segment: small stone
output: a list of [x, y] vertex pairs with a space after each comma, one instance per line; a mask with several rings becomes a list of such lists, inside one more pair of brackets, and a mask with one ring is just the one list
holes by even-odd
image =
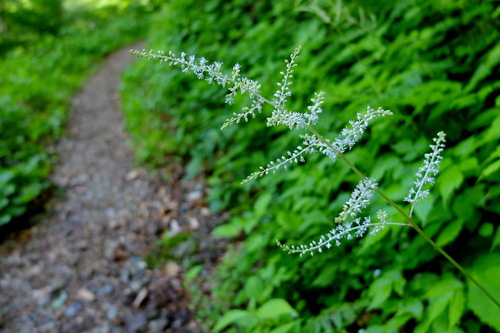
[[118, 308], [117, 306], [112, 304], [106, 303], [104, 307], [106, 308], [106, 316], [108, 320], [112, 321], [116, 319], [118, 315]]
[[119, 245], [117, 241], [113, 240], [110, 239], [109, 241], [108, 239], [104, 245], [104, 254], [105, 258], [109, 259], [114, 258], [115, 252]]
[[171, 221], [170, 219], [170, 229], [168, 233], [170, 237], [172, 237], [179, 233], [181, 230], [179, 223], [176, 219], [172, 219]]
[[177, 277], [180, 271], [180, 267], [176, 262], [170, 261], [165, 265], [164, 270], [165, 274], [169, 277]]
[[140, 257], [138, 256], [134, 256], [130, 258], [130, 266], [132, 274], [141, 275], [147, 267], [147, 263]]
[[137, 281], [132, 281], [129, 286], [132, 291], [134, 292], [138, 292], [141, 288], [143, 285], [141, 281], [139, 281], [135, 280]]
[[114, 289], [113, 285], [109, 284], [107, 284], [102, 287], [102, 288], [99, 289], [98, 294], [101, 296], [105, 296], [111, 294], [114, 290]]
[[169, 321], [165, 318], [162, 318], [151, 321], [148, 325], [148, 333], [159, 333], [164, 332], [164, 328], [167, 326], [168, 322]]
[[124, 316], [125, 326], [127, 332], [135, 332], [139, 331], [146, 326], [147, 322], [147, 317], [145, 313], [146, 312], [140, 312], [136, 313], [129, 313]]
[[191, 229], [196, 230], [199, 228], [199, 222], [197, 218], [193, 216], [187, 215], [186, 218], [189, 225]]
[[202, 216], [206, 217], [211, 215], [210, 209], [206, 207], [202, 207], [200, 211]]
[[[39, 305], [43, 305], [47, 304], [50, 300], [50, 295], [49, 297], [50, 291], [50, 289], [46, 287], [47, 288], [37, 289], [32, 291], [32, 295]], [[1, 311], [0, 313], [0, 317], [2, 315]], [[1, 291], [1, 287], [0, 289]]]
[[133, 306], [134, 308], [138, 308], [147, 296], [148, 295], [148, 291], [147, 288], [143, 287], [144, 288], [141, 288], [134, 301], [133, 302]]
[[106, 209], [106, 214], [108, 218], [114, 218], [116, 215], [116, 209], [112, 207], [110, 207]]
[[133, 170], [129, 172], [128, 172], [126, 176], [125, 175], [125, 180], [127, 181], [131, 181], [137, 178], [139, 174], [139, 171], [137, 170]]
[[186, 200], [190, 202], [196, 201], [202, 198], [203, 195], [201, 191], [195, 191], [188, 193], [186, 196]]
[[80, 288], [77, 292], [77, 298], [83, 301], [91, 302], [95, 300], [95, 296], [92, 292], [85, 288]]
[[81, 303], [79, 302], [75, 302], [68, 306], [64, 311], [64, 316], [69, 318], [74, 317], [77, 313], [81, 311], [83, 307]]

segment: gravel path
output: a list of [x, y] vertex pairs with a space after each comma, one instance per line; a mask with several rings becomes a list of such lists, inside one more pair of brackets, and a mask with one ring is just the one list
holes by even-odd
[[48, 212], [35, 218], [40, 221], [33, 227], [0, 244], [0, 332], [199, 332], [195, 323], [190, 321], [187, 299], [182, 283], [182, 267], [171, 261], [164, 267], [154, 270], [148, 268], [144, 259], [164, 230], [173, 233], [184, 229], [198, 230], [213, 222], [203, 201], [204, 187], [200, 181], [192, 182], [181, 188], [171, 180], [160, 180], [133, 165], [133, 157], [127, 145], [128, 136], [124, 132], [117, 91], [121, 72], [135, 59], [127, 52], [132, 48], [139, 49], [143, 46], [136, 43], [110, 55], [102, 68], [73, 100], [73, 110], [68, 126], [68, 134], [56, 147], [61, 163], [55, 168], [52, 179], [63, 195], [50, 201]]

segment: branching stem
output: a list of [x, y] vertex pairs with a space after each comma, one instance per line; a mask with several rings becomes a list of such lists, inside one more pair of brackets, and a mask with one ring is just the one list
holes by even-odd
[[[200, 79], [206, 79], [211, 83], [217, 83], [224, 86], [228, 83], [235, 85], [231, 88], [235, 91], [239, 88], [243, 94], [246, 90], [250, 95], [252, 100], [254, 100], [252, 96], [257, 97], [257, 106], [260, 113], [260, 104], [267, 103], [284, 114], [291, 113], [283, 109], [282, 105], [286, 96], [288, 82], [286, 76], [280, 93], [284, 96], [282, 101], [274, 102], [261, 96], [257, 82], [246, 79], [245, 84], [251, 85], [250, 89], [244, 89], [237, 79], [239, 71], [239, 65], [234, 67], [233, 78], [221, 73], [220, 68], [221, 63], [215, 63], [210, 66], [206, 65], [207, 61], [203, 57], [198, 65], [194, 64], [194, 56], [190, 57], [188, 61], [184, 58], [185, 54], [180, 58], [176, 58], [173, 54], [169, 55], [165, 55], [164, 53], [156, 54], [149, 53], [144, 50], [142, 51], [133, 51], [132, 53], [152, 59], [155, 58], [165, 62], [170, 61], [175, 65], [180, 64], [187, 72], [190, 68]], [[413, 212], [413, 204], [409, 215], [377, 187], [373, 190], [380, 195], [383, 199], [400, 213], [408, 223], [386, 223], [401, 225], [410, 226], [432, 246], [437, 251], [442, 255], [454, 266], [460, 271], [475, 285], [500, 309], [500, 304], [495, 298], [460, 265], [438, 245], [414, 222], [411, 216]], [[307, 122], [303, 122], [301, 125], [310, 132], [320, 141], [330, 149], [352, 169], [362, 180], [368, 178], [349, 161], [342, 152], [335, 148], [333, 144], [320, 134]], [[246, 110], [246, 112], [240, 116], [245, 118], [254, 110]], [[209, 78], [204, 77], [202, 73], [209, 73]], [[287, 71], [291, 74], [291, 66]], [[421, 191], [421, 185], [417, 192]], [[238, 123], [239, 117], [236, 121]], [[296, 124], [293, 123], [291, 127]]]
[[[475, 279], [459, 264], [438, 245], [421, 229], [405, 211], [384, 193], [379, 188], [375, 188], [374, 191], [379, 194], [382, 198], [400, 213], [409, 224], [412, 227], [437, 251], [441, 254], [453, 265], [461, 272], [475, 285], [500, 309], [500, 303]], [[341, 152], [337, 151], [338, 156], [362, 179], [367, 178], [364, 174], [359, 171]], [[334, 150], [335, 150], [331, 143], [318, 133], [315, 129], [308, 125], [304, 126], [320, 140]]]

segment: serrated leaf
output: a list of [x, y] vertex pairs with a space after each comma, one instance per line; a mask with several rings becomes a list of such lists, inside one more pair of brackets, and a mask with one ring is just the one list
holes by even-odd
[[230, 310], [221, 317], [217, 322], [213, 330], [214, 332], [218, 332], [224, 328], [241, 320], [247, 318], [251, 317], [251, 313], [247, 311], [243, 310], [235, 309], [234, 310]]
[[275, 298], [277, 299], [272, 299], [268, 301], [259, 307], [256, 311], [257, 316], [264, 319], [269, 318], [274, 318], [286, 314], [293, 315], [297, 313], [295, 309], [285, 300], [280, 298]]
[[[500, 300], [500, 286], [499, 282], [500, 272], [500, 253], [491, 253], [480, 256], [472, 265], [469, 270], [469, 272], [492, 296], [498, 300]], [[475, 286], [472, 282], [468, 281], [468, 306], [481, 321], [500, 331], [500, 312], [498, 308], [480, 289]]]

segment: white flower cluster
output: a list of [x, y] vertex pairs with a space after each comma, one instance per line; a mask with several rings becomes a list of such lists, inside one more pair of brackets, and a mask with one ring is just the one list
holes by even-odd
[[290, 56], [290, 60], [285, 60], [286, 66], [286, 72], [279, 72], [283, 76], [282, 83], [278, 82], [277, 85], [279, 88], [274, 95], [275, 98], [272, 103], [278, 111], [279, 110], [284, 107], [284, 106], [287, 101], [287, 97], [291, 96], [291, 91], [289, 87], [292, 83], [291, 79], [293, 78], [293, 74], [294, 70], [293, 68], [297, 66], [296, 61], [298, 60], [300, 51], [301, 51], [301, 45], [295, 49], [295, 50]]
[[260, 91], [261, 85], [256, 81], [240, 76], [241, 65], [237, 64], [233, 66], [232, 75], [229, 76], [221, 72], [222, 62], [215, 62], [210, 64], [206, 59], [202, 57], [197, 59], [194, 55], [189, 56], [183, 51], [179, 58], [170, 50], [167, 55], [164, 51], [159, 51], [155, 53], [151, 49], [149, 52], [145, 50], [139, 51], [133, 49], [130, 53], [150, 59], [155, 59], [167, 63], [171, 66], [180, 66], [182, 71], [187, 74], [191, 73], [195, 74], [198, 79], [205, 80], [211, 84], [217, 84], [223, 87], [229, 86], [229, 92], [226, 96], [226, 104], [234, 104], [234, 97], [240, 94], [248, 93], [252, 103], [250, 107], [243, 108], [241, 112], [236, 113], [223, 124], [222, 129], [240, 122], [243, 118], [246, 122], [251, 117], [255, 117], [256, 113], [260, 113], [265, 100], [262, 96]]
[[316, 98], [312, 98], [311, 100], [314, 104], [312, 106], [308, 106], [309, 113], [304, 114], [304, 116], [307, 120], [307, 125], [316, 125], [317, 122], [319, 118], [318, 114], [322, 112], [321, 106], [324, 101], [325, 97], [325, 93], [324, 92], [320, 92], [318, 93], [314, 93], [314, 94]]
[[442, 131], [437, 134], [437, 138], [432, 139], [435, 143], [434, 145], [430, 145], [432, 152], [424, 155], [424, 164], [418, 170], [416, 174], [417, 178], [414, 182], [415, 186], [411, 188], [408, 194], [403, 200], [411, 203], [410, 217], [412, 215], [414, 207], [417, 202], [427, 197], [430, 192], [430, 188], [424, 189], [425, 184], [433, 185], [435, 178], [439, 171], [439, 165], [442, 159], [441, 153], [444, 149], [446, 140], [445, 139], [446, 134]]
[[289, 164], [296, 163], [304, 163], [305, 159], [303, 155], [308, 154], [312, 154], [317, 152], [312, 146], [312, 145], [308, 143], [306, 138], [304, 141], [305, 147], [299, 146], [292, 152], [288, 151], [287, 153], [288, 157], [283, 156], [277, 159], [276, 162], [271, 161], [266, 167], [260, 167], [260, 170], [249, 175], [246, 179], [241, 182], [242, 185], [250, 181], [263, 176], [269, 174], [270, 172], [274, 174], [278, 170], [283, 167], [283, 169], [287, 170]]
[[377, 216], [379, 222], [372, 222], [370, 216], [362, 218], [357, 218], [350, 222], [346, 222], [337, 226], [325, 235], [321, 236], [318, 241], [312, 241], [309, 245], [291, 246], [285, 245], [277, 240], [277, 245], [289, 254], [294, 253], [299, 253], [301, 257], [304, 254], [309, 252], [311, 256], [314, 255], [314, 251], [316, 250], [321, 253], [323, 247], [330, 248], [334, 245], [339, 247], [341, 244], [341, 240], [344, 239], [350, 240], [354, 238], [358, 238], [364, 236], [366, 232], [370, 229], [370, 234], [374, 235], [385, 228], [387, 215], [386, 211], [378, 211]]
[[388, 116], [393, 114], [390, 110], [385, 110], [380, 107], [376, 110], [372, 109], [369, 105], [365, 114], [359, 113], [357, 115], [357, 120], [352, 120], [348, 122], [352, 128], [346, 127], [342, 130], [340, 135], [336, 138], [333, 145], [336, 150], [342, 153], [351, 149], [355, 144], [362, 136], [368, 126], [369, 122], [374, 119]]
[[[321, 140], [318, 136], [312, 135], [302, 135], [303, 141], [302, 145], [297, 148], [300, 152], [299, 156], [307, 153], [311, 154], [319, 152], [329, 157], [332, 161], [336, 161], [338, 153], [343, 153], [351, 149], [354, 145], [361, 137], [370, 121], [376, 118], [392, 115], [391, 111], [380, 108], [375, 110], [368, 107], [365, 114], [357, 113], [357, 121], [349, 121], [350, 126], [343, 129], [341, 133], [333, 142], [325, 138]], [[320, 105], [323, 99], [323, 93], [319, 93], [313, 101], [315, 104], [309, 108], [311, 114], [304, 114], [296, 112], [281, 113], [280, 117], [283, 117], [279, 124], [286, 124], [292, 129], [293, 125], [306, 124], [306, 115], [308, 120], [313, 121], [317, 120], [317, 114], [321, 112]], [[261, 167], [259, 171], [253, 173], [242, 182], [244, 183], [267, 174], [271, 171], [275, 173], [281, 166], [285, 166], [285, 171], [287, 165], [295, 161], [297, 156], [294, 151], [294, 155], [289, 153], [289, 158], [282, 158], [277, 160], [277, 163], [271, 162], [265, 167]], [[303, 151], [302, 146], [306, 147]]]
[[348, 217], [356, 217], [358, 213], [361, 213], [362, 209], [366, 208], [374, 194], [374, 190], [378, 185], [373, 178], [363, 178], [358, 184], [354, 190], [351, 194], [350, 199], [344, 204], [343, 209], [339, 216], [335, 218], [335, 222], [339, 224], [345, 222]]
[[290, 56], [290, 60], [285, 60], [286, 66], [286, 72], [282, 72], [280, 73], [283, 77], [282, 81], [277, 84], [279, 88], [274, 95], [275, 98], [271, 101], [271, 104], [274, 108], [271, 117], [267, 118], [267, 126], [285, 125], [291, 129], [303, 129], [305, 124], [316, 123], [318, 116], [316, 115], [322, 111], [320, 107], [324, 100], [324, 92], [315, 93], [316, 98], [312, 98], [313, 105], [308, 107], [309, 113], [293, 112], [285, 109], [285, 105], [288, 97], [290, 97], [292, 93], [289, 87], [292, 85], [292, 81], [294, 69], [293, 68], [297, 66], [296, 62], [299, 58], [299, 54], [301, 50], [301, 46], [298, 46]]
[[[174, 66], [179, 66], [184, 73], [193, 73], [199, 79], [225, 87], [229, 90], [225, 100], [226, 104], [234, 104], [234, 98], [239, 94], [247, 93], [251, 101], [251, 105], [236, 113], [223, 124], [221, 129], [255, 117], [257, 113], [261, 113], [264, 103], [271, 105], [273, 109], [271, 116], [267, 118], [267, 126], [284, 125], [291, 129], [307, 129], [311, 134], [301, 136], [302, 144], [290, 152], [250, 175], [241, 183], [245, 183], [281, 169], [287, 169], [290, 164], [305, 162], [304, 155], [320, 152], [335, 161], [339, 156], [350, 164], [343, 154], [351, 149], [361, 138], [371, 120], [391, 115], [391, 111], [380, 108], [375, 110], [367, 106], [366, 114], [358, 113], [356, 120], [349, 121], [349, 125], [332, 141], [319, 134], [312, 126], [317, 124], [325, 98], [325, 92], [319, 92], [311, 99], [312, 105], [307, 107], [307, 112], [298, 112], [287, 110], [285, 106], [292, 93], [290, 89], [294, 72], [301, 48], [300, 45], [290, 56], [290, 60], [285, 60], [286, 70], [280, 73], [283, 77], [271, 100], [262, 96], [259, 82], [240, 76], [241, 65], [237, 64], [233, 67], [231, 75], [222, 74], [222, 62], [209, 63], [205, 58], [197, 58], [193, 55], [189, 56], [184, 52], [178, 57], [172, 52], [131, 51], [131, 53], [150, 59], [156, 59]], [[376, 190], [390, 202], [392, 202], [376, 189], [378, 185], [374, 179], [365, 177], [352, 165], [353, 170], [363, 178], [358, 184], [335, 221], [338, 225], [325, 235], [307, 245], [295, 246], [284, 245], [277, 241], [278, 245], [286, 252], [303, 254], [309, 252], [312, 256], [317, 249], [320, 253], [323, 247], [329, 248], [334, 245], [339, 246], [342, 240], [362, 236], [368, 232], [375, 234], [384, 228], [387, 224], [408, 226], [414, 224], [386, 222], [387, 213], [381, 210], [377, 214], [378, 222], [372, 222], [371, 216], [357, 217], [369, 204]], [[434, 140], [435, 144], [431, 146], [432, 152], [425, 155], [424, 165], [418, 170], [415, 185], [404, 199], [412, 204], [410, 217], [415, 204], [429, 194], [429, 189], [424, 189], [425, 185], [434, 183], [434, 178], [439, 171], [439, 164], [442, 158], [440, 154], [444, 148], [445, 134], [441, 131]]]

